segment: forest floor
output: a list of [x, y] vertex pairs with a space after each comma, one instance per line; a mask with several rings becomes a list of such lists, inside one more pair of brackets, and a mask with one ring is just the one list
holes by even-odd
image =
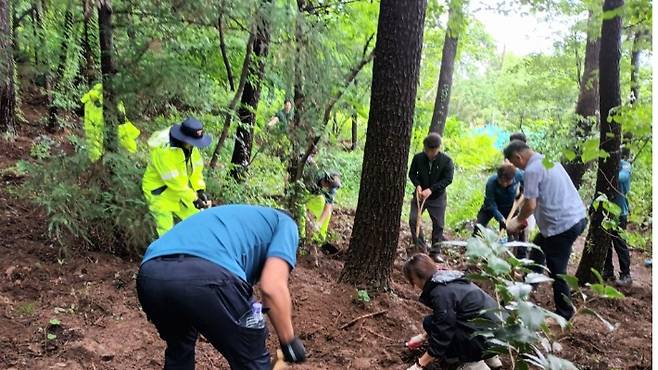
[[[164, 345], [140, 308], [135, 292], [135, 281], [139, 260], [122, 259], [105, 253], [76, 250], [74, 257], [61, 259], [57, 248], [47, 235], [45, 211], [9, 194], [6, 187], [21, 183], [21, 178], [3, 170], [19, 159], [28, 157], [36, 129], [26, 126], [13, 142], [2, 143], [0, 150], [0, 236], [0, 304], [0, 369], [162, 369]], [[404, 340], [422, 331], [421, 318], [429, 312], [417, 300], [417, 295], [405, 281], [400, 272], [404, 254], [403, 248], [409, 243], [409, 228], [403, 224], [399, 252], [393, 276], [393, 293], [377, 295], [368, 303], [358, 302], [355, 288], [336, 282], [343, 264], [340, 253], [335, 257], [321, 256], [319, 268], [308, 255], [302, 258], [290, 281], [294, 307], [294, 324], [308, 351], [308, 361], [291, 369], [405, 369], [414, 356], [403, 347]], [[559, 355], [573, 361], [582, 369], [647, 369], [651, 367], [651, 270], [643, 266], [644, 253], [633, 251], [632, 256], [632, 272], [635, 282], [633, 287], [621, 289], [626, 297], [615, 301], [599, 301], [594, 308], [619, 327], [610, 334], [598, 319], [588, 316], [578, 316], [571, 332], [559, 334], [562, 350]], [[202, 337], [197, 348], [197, 369], [227, 368], [223, 359]], [[344, 250], [349, 240], [353, 218], [353, 211], [339, 211], [332, 221], [332, 227], [340, 236], [337, 245]], [[550, 288], [543, 286], [535, 296], [535, 301], [545, 307], [553, 307]], [[570, 266], [573, 273], [583, 245], [582, 237], [577, 244]], [[340, 327], [361, 315], [378, 312], [382, 314], [361, 320], [346, 328]], [[271, 351], [277, 347], [272, 333], [268, 344]]]

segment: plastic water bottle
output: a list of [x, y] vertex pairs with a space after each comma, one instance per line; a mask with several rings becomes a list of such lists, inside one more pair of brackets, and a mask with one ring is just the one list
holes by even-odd
[[255, 301], [252, 305], [251, 312], [245, 315], [242, 321], [242, 323], [245, 327], [250, 328], [261, 329], [265, 327], [265, 323], [264, 316], [262, 310], [262, 304]]

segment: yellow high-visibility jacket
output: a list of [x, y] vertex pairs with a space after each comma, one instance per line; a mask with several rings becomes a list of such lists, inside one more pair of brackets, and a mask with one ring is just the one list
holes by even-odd
[[195, 147], [192, 150], [190, 158], [186, 161], [184, 152], [181, 148], [171, 147], [168, 142], [159, 146], [151, 149], [150, 160], [144, 175], [142, 183], [142, 190], [151, 206], [163, 211], [179, 212], [182, 204], [189, 208], [194, 208], [193, 202], [197, 199], [197, 190], [205, 190], [206, 185], [203, 176], [203, 161], [199, 149]]
[[103, 105], [102, 84], [98, 83], [89, 91], [82, 96], [81, 101], [84, 105], [84, 122], [83, 129], [84, 131], [90, 159], [93, 163], [101, 157], [103, 153], [104, 128], [103, 109]]
[[124, 122], [118, 126], [117, 130], [118, 138], [120, 146], [126, 150], [130, 153], [135, 153], [137, 150], [137, 139], [141, 132], [127, 117], [125, 111], [125, 107], [122, 101], [120, 101], [117, 107], [118, 110], [124, 118]]

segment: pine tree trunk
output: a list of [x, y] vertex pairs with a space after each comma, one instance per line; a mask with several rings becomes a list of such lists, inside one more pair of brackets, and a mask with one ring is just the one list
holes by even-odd
[[[598, 165], [596, 188], [596, 196], [604, 193], [611, 202], [619, 192], [618, 177], [620, 159], [621, 127], [613, 118], [611, 122], [607, 122], [611, 117], [610, 113], [612, 109], [621, 105], [620, 86], [620, 67], [622, 20], [619, 14], [613, 18], [603, 20], [601, 34], [601, 47], [599, 60], [600, 80], [599, 84], [601, 121], [600, 126], [600, 148], [610, 155], [606, 158], [599, 158]], [[591, 214], [591, 223], [585, 249], [576, 273], [580, 283], [583, 284], [597, 281], [591, 271], [592, 267], [601, 273], [607, 253], [611, 247], [613, 240], [608, 230], [604, 229], [602, 225], [605, 217], [604, 208], [601, 206]], [[620, 8], [624, 5], [624, 0], [605, 0], [603, 7], [604, 12]]]
[[[59, 60], [56, 72], [52, 79], [52, 88], [56, 89], [63, 78], [65, 69], [68, 50], [68, 46], [70, 42], [70, 37], [73, 30], [73, 13], [72, 4], [70, 1], [65, 14], [64, 23], [64, 30], [59, 50]], [[51, 100], [48, 110], [48, 130], [51, 132], [56, 132], [59, 128], [57, 121], [58, 108]]]
[[[598, 22], [596, 15], [590, 10], [588, 20], [588, 30], [583, 73], [580, 82], [580, 90], [575, 111], [576, 119], [574, 134], [577, 142], [581, 143], [589, 138], [593, 130], [597, 126], [598, 120], [596, 116], [596, 112], [599, 107], [598, 75], [600, 44], [600, 39], [598, 35], [598, 30], [592, 31], [597, 26], [593, 23]], [[582, 178], [590, 165], [586, 163], [582, 163], [581, 156], [581, 151], [577, 149], [576, 156], [573, 160], [564, 163], [565, 168], [576, 188], [579, 189], [582, 183]]]
[[80, 72], [85, 81], [87, 86], [91, 87], [96, 78], [96, 70], [92, 45], [90, 38], [90, 32], [93, 13], [91, 9], [92, 7], [89, 0], [82, 0], [84, 12], [83, 29], [82, 45], [84, 60], [84, 65], [80, 68]]
[[443, 135], [449, 107], [452, 82], [454, 70], [454, 64], [457, 52], [459, 34], [456, 27], [450, 27], [462, 21], [456, 18], [464, 17], [460, 7], [463, 5], [457, 1], [451, 1], [450, 5], [448, 27], [446, 31], [442, 53], [442, 58], [436, 98], [429, 132], [435, 132]]
[[357, 147], [358, 141], [358, 116], [356, 112], [355, 111], [352, 115], [351, 120], [351, 145], [350, 149], [354, 151]]
[[[238, 113], [240, 118], [240, 124], [237, 128], [235, 142], [231, 162], [234, 166], [231, 171], [231, 176], [238, 181], [244, 181], [246, 173], [250, 164], [253, 141], [253, 132], [257, 109], [259, 102], [263, 77], [265, 68], [265, 62], [268, 52], [270, 38], [269, 33], [269, 25], [265, 14], [258, 23], [256, 36], [253, 40], [253, 48], [254, 62], [249, 67], [249, 76], [245, 84], [241, 99], [240, 106]], [[226, 64], [227, 71], [230, 71], [229, 64]]]
[[14, 81], [14, 61], [13, 54], [11, 17], [10, 0], [0, 0], [0, 132], [4, 132], [15, 133], [15, 109], [16, 101]]
[[116, 100], [113, 82], [116, 71], [114, 63], [113, 50], [113, 38], [112, 7], [111, 0], [101, 0], [98, 10], [99, 38], [102, 80], [103, 86], [103, 115], [105, 124], [104, 137], [104, 146], [107, 151], [112, 152], [117, 152], [118, 148]]
[[375, 290], [388, 290], [399, 237], [400, 219], [405, 187], [407, 163], [419, 73], [426, 0], [417, 0], [401, 2], [396, 0], [381, 0], [374, 62], [371, 100], [358, 204], [347, 259], [339, 280]]

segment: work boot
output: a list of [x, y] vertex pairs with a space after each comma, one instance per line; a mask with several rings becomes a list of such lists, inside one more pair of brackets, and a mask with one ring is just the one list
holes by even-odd
[[469, 362], [463, 363], [456, 369], [459, 370], [490, 370], [488, 366], [484, 363], [486, 362], [481, 360], [482, 361], [474, 362]]
[[615, 281], [615, 285], [622, 287], [628, 287], [632, 285], [632, 278], [630, 274], [623, 274], [625, 275], [620, 275], [620, 278]]
[[440, 242], [434, 242], [431, 247], [429, 251], [429, 255], [435, 262], [439, 263], [443, 263], [445, 261], [444, 260], [440, 255], [442, 243]]
[[603, 281], [606, 282], [614, 282], [616, 278], [613, 272], [604, 271], [602, 275]]
[[490, 368], [493, 369], [497, 369], [502, 368], [503, 364], [498, 355], [491, 357], [484, 360], [485, 364]]

